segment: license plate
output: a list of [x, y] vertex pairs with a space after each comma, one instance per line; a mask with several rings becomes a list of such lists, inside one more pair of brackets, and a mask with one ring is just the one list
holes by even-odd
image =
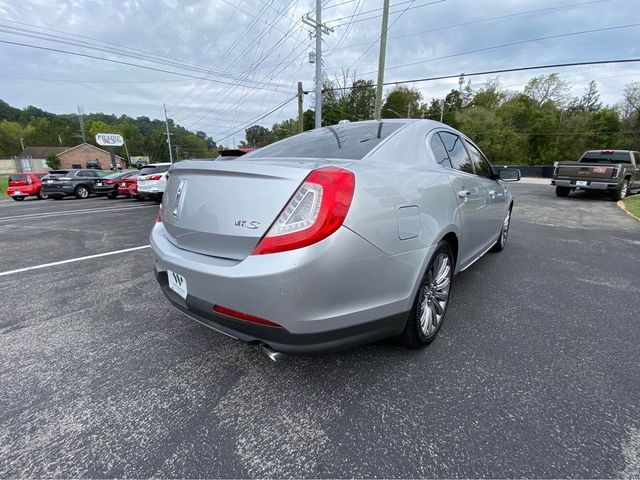
[[15, 196], [18, 196], [23, 195], [22, 192], [18, 191], [16, 191], [12, 194]]
[[120, 187], [126, 187], [126, 183], [122, 183], [121, 182]]
[[593, 170], [594, 173], [601, 174], [605, 174], [606, 172], [606, 168], [604, 167], [594, 167]]
[[103, 185], [102, 182], [96, 182], [96, 186], [102, 186]]
[[187, 284], [186, 279], [182, 276], [167, 269], [169, 287], [180, 296], [185, 300], [187, 296]]
[[52, 184], [50, 183], [54, 183], [54, 181], [52, 180], [47, 180], [47, 183]]
[[586, 186], [588, 185], [588, 181], [576, 181], [576, 186]]

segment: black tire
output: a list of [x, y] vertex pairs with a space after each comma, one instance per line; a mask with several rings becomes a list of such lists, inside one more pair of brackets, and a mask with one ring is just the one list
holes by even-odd
[[[400, 337], [403, 344], [409, 348], [422, 348], [429, 344], [436, 336], [444, 320], [448, 307], [453, 278], [453, 272], [455, 263], [452, 251], [447, 241], [441, 241], [429, 262], [417, 293], [405, 328]], [[442, 286], [446, 284], [446, 299], [443, 306], [436, 296], [443, 291], [436, 287], [440, 282], [435, 281], [438, 277], [437, 273], [444, 273], [445, 277], [442, 282]], [[447, 259], [447, 265], [435, 263], [440, 261], [443, 257]], [[423, 316], [427, 319], [424, 323]], [[435, 307], [437, 302], [439, 308]], [[442, 313], [437, 313], [438, 309]]]
[[627, 195], [628, 193], [628, 189], [629, 183], [628, 179], [625, 179], [620, 185], [617, 190], [616, 189], [612, 195], [612, 199], [615, 201], [623, 200]]
[[22, 201], [26, 198], [23, 196], [15, 196], [11, 197], [14, 201]]
[[502, 251], [505, 247], [508, 237], [509, 229], [511, 221], [512, 207], [510, 207], [506, 216], [503, 222], [501, 230], [498, 238], [496, 242], [490, 251], [494, 252], [498, 252]]
[[119, 195], [118, 192], [113, 192], [109, 194], [106, 196], [110, 199], [116, 199], [118, 196]]
[[559, 197], [568, 197], [571, 191], [571, 188], [569, 187], [556, 186], [556, 195]]
[[37, 195], [37, 198], [41, 200], [47, 199], [49, 195], [42, 193], [40, 190]]
[[90, 192], [89, 188], [84, 185], [79, 185], [75, 188], [74, 193], [77, 199], [85, 199], [89, 197], [90, 193]]

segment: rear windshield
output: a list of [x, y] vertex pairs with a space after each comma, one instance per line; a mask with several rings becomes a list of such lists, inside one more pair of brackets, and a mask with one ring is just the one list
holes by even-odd
[[360, 160], [365, 156], [375, 147], [392, 133], [404, 125], [403, 123], [391, 122], [382, 122], [376, 123], [372, 122], [364, 124], [341, 124], [307, 132], [294, 136], [252, 152], [247, 155], [247, 161], [251, 158], [282, 157], [287, 158], [323, 158]]
[[26, 175], [11, 175], [9, 178], [9, 182], [28, 181], [28, 176]]
[[118, 172], [109, 174], [103, 176], [103, 178], [108, 179], [118, 179], [128, 174], [126, 173], [121, 172]]
[[610, 152], [605, 151], [601, 152], [586, 152], [583, 156], [578, 162], [585, 163], [631, 163], [631, 160], [629, 152]]
[[162, 173], [167, 171], [170, 167], [170, 165], [161, 165], [157, 166], [151, 165], [149, 165], [144, 167], [140, 170], [139, 175], [148, 175], [156, 173]]
[[56, 176], [64, 176], [68, 174], [70, 172], [67, 170], [56, 170], [49, 172], [49, 175]]
[[40, 179], [44, 177], [44, 176], [48, 174], [46, 173], [39, 173], [35, 174], [36, 177]]

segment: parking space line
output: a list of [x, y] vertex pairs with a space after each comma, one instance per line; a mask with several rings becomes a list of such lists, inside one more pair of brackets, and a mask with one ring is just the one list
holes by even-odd
[[150, 248], [150, 245], [143, 245], [119, 250], [75, 258], [33, 266], [2, 272], [0, 272], [0, 277], [6, 276], [18, 273], [46, 268], [76, 262], [113, 255], [135, 251]]
[[140, 205], [142, 206], [122, 207], [116, 207], [95, 208], [81, 209], [69, 211], [45, 212], [11, 216], [7, 217], [0, 217], [0, 221], [22, 219], [32, 219], [44, 217], [71, 215], [75, 215], [83, 213], [94, 213], [108, 211], [121, 211], [133, 209], [148, 208], [158, 208], [158, 205]]

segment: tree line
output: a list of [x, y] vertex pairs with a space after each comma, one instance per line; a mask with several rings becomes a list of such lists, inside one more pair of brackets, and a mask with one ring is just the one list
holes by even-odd
[[[405, 86], [396, 86], [386, 93], [381, 114], [382, 118], [421, 118], [438, 120], [462, 131], [475, 141], [494, 164], [523, 164], [538, 165], [551, 164], [556, 161], [575, 160], [587, 149], [625, 149], [640, 150], [640, 82], [632, 82], [626, 85], [620, 102], [615, 105], [605, 105], [601, 102], [597, 84], [590, 80], [581, 96], [572, 98], [569, 94], [571, 85], [556, 73], [531, 78], [521, 91], [508, 90], [502, 87], [498, 79], [490, 79], [477, 89], [472, 89], [470, 81], [460, 83], [460, 89], [453, 89], [443, 98], [434, 98], [426, 102], [420, 90]], [[336, 124], [341, 120], [359, 121], [373, 118], [375, 99], [375, 87], [372, 81], [358, 80], [343, 73], [342, 78], [331, 80], [325, 79], [323, 87], [323, 126]], [[247, 129], [243, 146], [259, 147], [298, 133], [298, 119], [291, 118], [274, 124], [271, 129], [255, 124]], [[304, 131], [314, 127], [314, 111], [306, 110], [303, 115]]]
[[[469, 81], [460, 83], [460, 88], [451, 90], [444, 98], [433, 98], [427, 101], [418, 89], [405, 86], [396, 86], [386, 93], [382, 107], [382, 118], [422, 118], [440, 120], [462, 131], [476, 141], [494, 164], [551, 164], [555, 161], [575, 160], [587, 149], [627, 149], [640, 150], [640, 82], [632, 82], [626, 85], [620, 102], [614, 105], [603, 105], [596, 81], [589, 81], [580, 97], [569, 96], [570, 85], [556, 73], [531, 78], [521, 91], [505, 90], [497, 79], [490, 79], [475, 90]], [[75, 146], [83, 142], [77, 115], [50, 113], [33, 106], [22, 109], [15, 108], [0, 99], [0, 157], [12, 157], [22, 152], [21, 141], [26, 146]], [[93, 113], [83, 115], [86, 142], [95, 144], [95, 133], [118, 133], [124, 136], [130, 156], [149, 156], [152, 162], [168, 161], [164, 121], [143, 116], [135, 117]], [[332, 80], [325, 78], [323, 84], [323, 126], [336, 124], [341, 120], [359, 121], [374, 118], [375, 87], [372, 81], [357, 79], [347, 72]], [[174, 159], [217, 157], [219, 145], [203, 131], [190, 131], [169, 119]], [[239, 147], [260, 147], [298, 133], [298, 118], [290, 118], [270, 126], [253, 125], [245, 129], [245, 138]], [[303, 130], [313, 129], [315, 120], [314, 111], [308, 108], [303, 114]], [[126, 158], [125, 147], [119, 147], [115, 153]]]
[[[54, 114], [32, 106], [21, 109], [15, 108], [0, 99], [0, 159], [20, 155], [23, 146], [58, 146], [73, 147], [83, 142], [78, 116], [74, 114]], [[126, 150], [132, 156], [149, 156], [152, 162], [170, 161], [166, 145], [165, 126], [164, 121], [143, 116], [135, 118], [124, 115], [119, 116], [100, 113], [83, 114], [86, 142], [95, 145], [95, 134], [100, 133], [118, 133], [124, 137], [127, 148], [117, 146], [115, 154], [127, 159]], [[174, 159], [205, 157], [214, 157], [218, 155], [218, 148], [215, 141], [202, 131], [193, 132], [169, 120]]]

